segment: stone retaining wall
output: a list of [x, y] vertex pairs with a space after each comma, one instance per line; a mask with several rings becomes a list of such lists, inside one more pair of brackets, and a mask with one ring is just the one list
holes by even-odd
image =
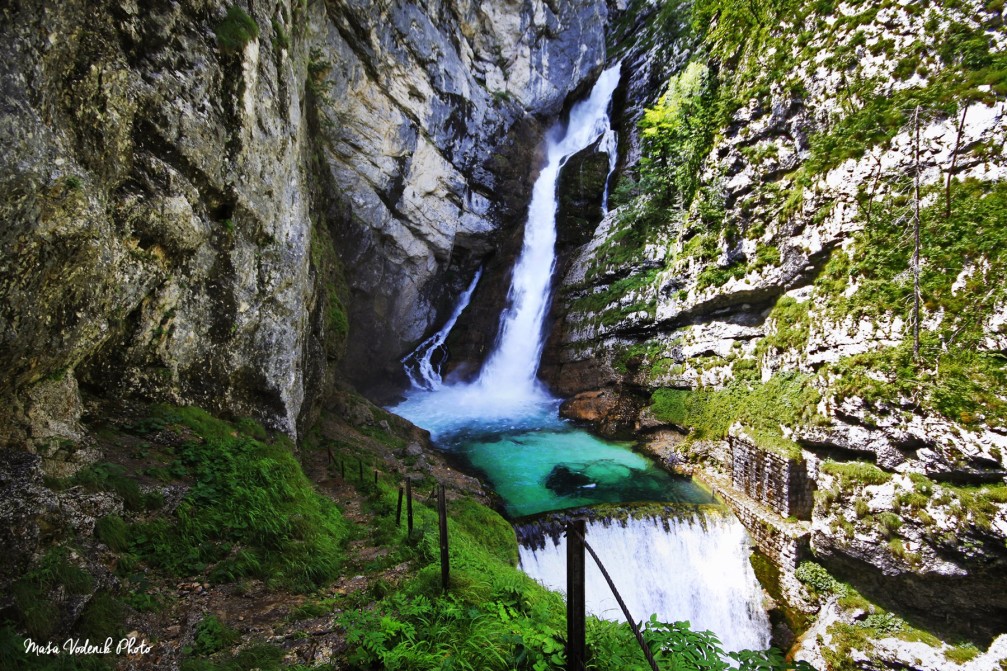
[[732, 436], [728, 438], [732, 453], [731, 472], [733, 485], [756, 500], [778, 512], [781, 516], [810, 520], [813, 503], [814, 482], [808, 475], [804, 459], [791, 459], [771, 451], [761, 449], [745, 438]]

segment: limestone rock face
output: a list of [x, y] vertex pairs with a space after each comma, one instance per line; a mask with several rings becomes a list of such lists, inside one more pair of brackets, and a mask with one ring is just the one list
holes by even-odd
[[430, 330], [438, 313], [443, 315], [491, 248], [489, 234], [502, 227], [520, 228], [536, 162], [535, 152], [542, 130], [528, 113], [544, 117], [558, 113], [568, 95], [604, 63], [605, 4], [594, 0], [574, 0], [558, 3], [399, 2], [375, 9], [370, 3], [330, 2], [327, 9], [330, 20], [313, 32], [312, 89], [316, 95], [321, 132], [320, 159], [334, 190], [345, 194], [346, 222], [338, 234], [349, 281], [351, 323], [376, 325], [350, 341], [344, 367], [357, 384], [372, 389], [376, 378], [400, 373], [396, 361]]
[[[1004, 339], [1003, 244], [982, 246], [999, 215], [980, 206], [1005, 197], [1007, 113], [1002, 87], [981, 83], [968, 96], [940, 88], [942, 81], [974, 76], [947, 52], [955, 30], [972, 35], [990, 60], [1004, 58], [1001, 10], [970, 0], [958, 6], [861, 8], [850, 3], [796, 3], [796, 17], [776, 14], [772, 38], [727, 37], [727, 13], [711, 33], [676, 32], [675, 16], [614, 16], [617, 48], [629, 76], [615, 112], [622, 132], [613, 207], [579, 249], [557, 285], [553, 327], [543, 359], [542, 378], [567, 400], [563, 411], [604, 431], [627, 425], [665, 461], [686, 463], [718, 483], [764, 552], [778, 563], [791, 596], [803, 589], [793, 572], [800, 561], [818, 561], [881, 605], [923, 619], [950, 636], [971, 635], [986, 641], [1006, 627], [1007, 600], [992, 585], [1005, 579], [1001, 501], [1007, 473], [1003, 377], [987, 377], [985, 366], [1001, 375]], [[921, 248], [919, 317], [913, 316], [912, 203], [915, 176], [920, 182]], [[801, 528], [802, 550], [779, 562], [773, 547], [789, 526]], [[618, 40], [622, 33], [648, 34], [661, 21], [668, 40]], [[908, 114], [880, 112], [892, 100], [913, 101]], [[648, 107], [652, 146], [636, 124]], [[894, 482], [884, 486], [855, 480], [856, 474]], [[922, 344], [919, 356], [913, 352], [913, 332], [918, 324]], [[885, 128], [884, 136], [865, 138], [867, 128]], [[799, 25], [807, 39], [791, 40], [790, 31]], [[940, 629], [943, 618], [968, 624]], [[854, 89], [858, 102], [848, 106], [845, 96]], [[701, 119], [715, 118], [706, 136]], [[872, 657], [862, 668], [884, 668]], [[687, 85], [702, 80], [693, 98]]]
[[216, 37], [227, 33], [226, 4], [201, 0], [145, 6], [132, 0], [50, 3], [36, 0], [5, 8], [0, 26], [0, 220], [0, 365], [4, 367], [2, 442], [27, 445], [50, 439], [76, 440], [80, 410], [76, 384], [94, 392], [199, 404], [217, 412], [252, 416], [293, 435], [332, 375], [337, 360], [358, 383], [389, 370], [433, 326], [490, 248], [500, 228], [519, 226], [542, 118], [558, 113], [568, 95], [603, 64], [606, 7], [600, 0], [504, 2], [293, 2], [274, 0], [245, 8], [259, 29], [233, 44]]

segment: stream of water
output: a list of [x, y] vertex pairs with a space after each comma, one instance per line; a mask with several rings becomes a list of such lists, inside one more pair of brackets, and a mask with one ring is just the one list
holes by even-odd
[[[551, 299], [551, 284], [555, 261], [557, 181], [566, 159], [598, 141], [614, 168], [617, 143], [607, 114], [620, 75], [618, 64], [602, 73], [587, 99], [574, 105], [565, 126], [557, 125], [547, 136], [545, 163], [534, 185], [525, 231], [496, 345], [474, 382], [449, 384], [442, 381], [437, 363], [451, 328], [464, 310], [479, 277], [474, 278], [444, 327], [403, 360], [414, 387], [392, 411], [429, 430], [436, 444], [464, 467], [483, 476], [502, 498], [511, 517], [595, 504], [649, 501], [694, 504], [713, 503], [713, 497], [689, 479], [669, 475], [626, 445], [602, 440], [558, 418], [558, 403], [536, 378], [544, 342], [544, 323]], [[667, 621], [688, 620], [721, 636], [728, 650], [768, 646], [768, 621], [761, 607], [761, 591], [749, 564], [744, 530], [734, 518], [719, 516], [705, 520], [697, 509], [689, 521], [661, 524], [635, 520], [624, 526], [590, 525], [587, 537], [613, 575], [620, 590], [632, 595], [633, 617], [646, 620], [653, 612]], [[565, 586], [564, 549], [562, 547], [521, 548], [522, 569], [548, 586], [559, 589]], [[590, 609], [599, 616], [622, 619], [606, 599], [607, 587], [597, 573], [589, 574]]]

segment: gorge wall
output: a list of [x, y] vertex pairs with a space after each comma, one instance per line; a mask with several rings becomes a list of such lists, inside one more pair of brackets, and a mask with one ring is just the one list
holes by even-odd
[[[1004, 290], [997, 278], [1007, 258], [1003, 235], [1007, 184], [1004, 15], [1000, 3], [774, 2], [755, 7], [701, 1], [664, 7], [651, 17], [665, 39], [637, 42], [624, 53], [626, 73], [635, 82], [640, 60], [667, 64], [671, 71], [656, 88], [638, 84], [637, 108], [626, 107], [621, 167], [610, 211], [559, 281], [552, 336], [541, 374], [567, 401], [562, 412], [614, 436], [636, 436], [673, 466], [705, 472], [755, 527], [775, 518], [778, 532], [751, 529], [768, 555], [780, 554], [774, 538], [804, 538], [804, 551], [788, 550], [783, 579], [794, 604], [806, 599], [809, 588], [794, 578], [798, 560], [818, 562], [876, 602], [949, 637], [968, 636], [985, 643], [1007, 630], [1007, 601], [991, 585], [1007, 576], [1003, 341]], [[883, 636], [840, 608], [822, 664], [835, 664], [843, 632]], [[887, 664], [861, 644], [866, 668]], [[888, 649], [890, 664], [909, 663]]]
[[80, 438], [80, 386], [100, 394], [197, 404], [235, 416], [252, 416], [293, 436], [331, 381], [340, 360], [343, 373], [364, 389], [391, 378], [398, 359], [435, 324], [492, 246], [497, 232], [519, 226], [543, 118], [557, 114], [569, 93], [603, 65], [606, 6], [595, 0], [509, 3], [332, 2], [150, 3], [16, 2], [2, 8], [0, 217], [5, 221], [0, 256], [0, 364], [4, 366], [2, 440], [9, 444], [71, 449]]

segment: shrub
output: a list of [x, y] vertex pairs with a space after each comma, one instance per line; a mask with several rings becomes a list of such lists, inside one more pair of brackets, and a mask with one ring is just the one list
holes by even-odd
[[232, 54], [241, 52], [248, 43], [259, 36], [259, 27], [253, 18], [243, 9], [235, 4], [228, 8], [226, 16], [214, 29], [218, 44], [223, 52]]
[[240, 634], [235, 630], [225, 625], [214, 615], [207, 615], [196, 626], [192, 646], [184, 651], [188, 654], [203, 655], [210, 655], [233, 645], [240, 638]]
[[805, 561], [800, 563], [795, 572], [795, 577], [800, 581], [812, 589], [816, 594], [823, 595], [835, 594], [844, 595], [843, 585], [836, 580], [824, 567], [814, 562], [809, 561]]

